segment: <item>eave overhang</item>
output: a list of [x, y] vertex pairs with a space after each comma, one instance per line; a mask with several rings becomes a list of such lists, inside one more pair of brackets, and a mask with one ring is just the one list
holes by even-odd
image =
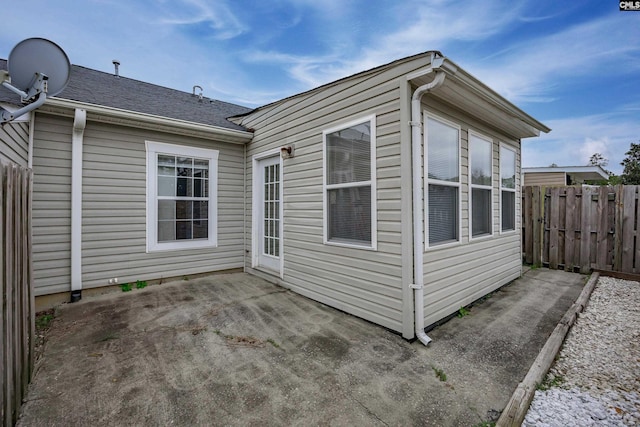
[[446, 77], [443, 84], [436, 90], [432, 92], [430, 96], [459, 110], [489, 125], [499, 131], [517, 139], [540, 136], [540, 132], [548, 132], [552, 130], [520, 109], [445, 57], [441, 64], [437, 66], [432, 65], [424, 70], [420, 70], [407, 75], [407, 80], [417, 87], [428, 83], [433, 80], [434, 76], [433, 72], [426, 72], [431, 68], [446, 73]]

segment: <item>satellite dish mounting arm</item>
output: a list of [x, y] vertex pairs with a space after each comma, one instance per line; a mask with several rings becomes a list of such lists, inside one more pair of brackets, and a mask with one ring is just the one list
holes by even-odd
[[26, 93], [25, 92], [11, 85], [9, 73], [5, 72], [0, 75], [2, 79], [2, 86], [15, 93], [20, 96], [23, 103], [30, 102], [29, 104], [13, 112], [11, 112], [1, 107], [0, 108], [0, 126], [19, 117], [43, 105], [47, 98], [48, 84], [48, 76], [42, 73], [38, 72], [35, 73], [31, 84]]
[[23, 103], [28, 104], [12, 112], [0, 107], [0, 126], [37, 108], [44, 104], [48, 96], [56, 96], [67, 86], [70, 77], [71, 65], [65, 52], [56, 44], [48, 40], [40, 38], [30, 38], [22, 41], [15, 46], [9, 55], [7, 63], [7, 71], [0, 70], [0, 85], [20, 96]]

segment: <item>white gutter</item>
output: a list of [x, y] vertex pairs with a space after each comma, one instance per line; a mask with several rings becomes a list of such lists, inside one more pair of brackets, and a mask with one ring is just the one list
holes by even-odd
[[72, 142], [72, 165], [71, 176], [72, 180], [71, 197], [71, 303], [81, 299], [82, 281], [82, 194], [83, 138], [86, 122], [86, 110], [82, 109], [75, 109], [75, 115], [73, 127]]
[[430, 83], [420, 86], [414, 91], [411, 101], [411, 130], [413, 185], [413, 226], [414, 234], [413, 238], [414, 258], [414, 284], [410, 285], [414, 292], [415, 333], [417, 337], [425, 346], [433, 340], [424, 332], [424, 296], [423, 292], [424, 280], [423, 262], [424, 242], [423, 220], [424, 222], [422, 179], [422, 149], [421, 128], [422, 124], [421, 115], [421, 100], [423, 95], [439, 87], [444, 81], [446, 75], [444, 71], [437, 69], [443, 63], [439, 61], [438, 65], [433, 65], [421, 75], [435, 73], [435, 78]]

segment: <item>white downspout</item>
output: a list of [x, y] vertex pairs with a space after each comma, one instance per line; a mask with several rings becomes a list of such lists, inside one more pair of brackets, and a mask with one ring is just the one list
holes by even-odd
[[439, 87], [444, 81], [446, 74], [441, 70], [430, 68], [424, 74], [435, 72], [435, 77], [433, 81], [419, 87], [414, 91], [411, 101], [411, 126], [413, 187], [413, 226], [414, 234], [413, 238], [414, 256], [414, 284], [410, 285], [414, 292], [415, 333], [417, 337], [425, 346], [433, 340], [424, 332], [424, 305], [423, 288], [424, 284], [423, 261], [424, 248], [423, 243], [424, 234], [423, 227], [424, 216], [423, 209], [422, 171], [421, 106], [421, 99], [424, 94]]
[[29, 143], [28, 152], [28, 168], [33, 170], [33, 164], [34, 144], [35, 122], [35, 111], [30, 113], [29, 128], [29, 140], [28, 145]]
[[81, 299], [82, 281], [82, 188], [83, 144], [83, 137], [86, 124], [86, 110], [82, 109], [75, 109], [75, 116], [73, 125], [72, 142], [72, 165], [71, 176], [72, 180], [71, 191], [71, 303]]

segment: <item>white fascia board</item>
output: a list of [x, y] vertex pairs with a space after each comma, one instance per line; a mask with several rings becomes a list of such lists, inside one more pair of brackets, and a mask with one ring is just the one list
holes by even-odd
[[[172, 128], [176, 129], [191, 131], [195, 136], [227, 142], [243, 144], [250, 141], [253, 137], [253, 133], [245, 131], [229, 129], [177, 119], [142, 113], [110, 107], [53, 97], [48, 98], [44, 106], [39, 111], [62, 114], [55, 108], [74, 109], [80, 108], [87, 111], [88, 119], [109, 123], [162, 130], [167, 131]], [[182, 130], [180, 134], [185, 134]], [[162, 127], [166, 129], [157, 129]]]
[[560, 166], [556, 167], [536, 167], [522, 168], [522, 173], [560, 173], [562, 172], [572, 174], [570, 173], [579, 174], [596, 174], [604, 179], [608, 179], [608, 174], [599, 166]]

